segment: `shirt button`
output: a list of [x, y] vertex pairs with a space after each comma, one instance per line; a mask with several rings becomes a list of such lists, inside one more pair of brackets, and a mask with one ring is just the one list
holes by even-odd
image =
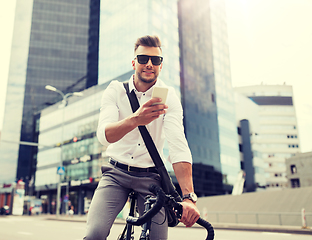
[[145, 93], [143, 93], [143, 96], [145, 96]]
[[130, 158], [133, 159], [133, 157]]
[[137, 145], [140, 146], [140, 144]]

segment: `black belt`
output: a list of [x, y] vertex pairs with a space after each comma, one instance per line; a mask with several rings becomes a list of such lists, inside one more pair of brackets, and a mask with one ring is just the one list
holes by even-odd
[[158, 173], [157, 169], [156, 168], [156, 167], [143, 168], [135, 167], [124, 164], [123, 164], [112, 159], [111, 160], [110, 158], [109, 163], [117, 167], [118, 168], [122, 169], [129, 172], [149, 172]]

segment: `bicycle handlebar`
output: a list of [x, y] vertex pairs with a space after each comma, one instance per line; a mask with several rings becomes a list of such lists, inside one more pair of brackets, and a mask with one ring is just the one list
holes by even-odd
[[141, 216], [139, 218], [130, 216], [128, 216], [126, 220], [127, 222], [128, 223], [132, 225], [138, 226], [142, 225], [157, 214], [163, 206], [165, 202], [165, 198], [166, 198], [165, 194], [162, 189], [158, 186], [154, 185], [151, 185], [148, 189], [156, 195], [156, 201], [154, 205], [154, 206]]
[[214, 238], [214, 230], [211, 224], [207, 221], [202, 218], [199, 218], [196, 223], [205, 228], [206, 229], [208, 234], [207, 233], [207, 237], [206, 240], [213, 240]]
[[[139, 226], [144, 224], [145, 223], [157, 214], [163, 206], [165, 204], [166, 198], [170, 198], [169, 197], [165, 195], [164, 191], [160, 187], [155, 185], [151, 185], [148, 189], [156, 195], [156, 201], [152, 208], [148, 210], [148, 211], [138, 218], [136, 217], [128, 216], [126, 220], [127, 223], [132, 225]], [[206, 240], [213, 240], [214, 238], [214, 230], [211, 224], [205, 220], [201, 218], [199, 218], [196, 223], [203, 227], [207, 230], [207, 236]], [[182, 207], [178, 208], [182, 210]], [[181, 205], [182, 204], [176, 203], [177, 204]], [[182, 215], [182, 211], [180, 214]]]

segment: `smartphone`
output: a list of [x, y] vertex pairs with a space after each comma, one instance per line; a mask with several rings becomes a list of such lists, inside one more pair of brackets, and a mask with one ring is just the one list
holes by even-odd
[[160, 102], [154, 103], [153, 105], [161, 104], [165, 104], [166, 102], [167, 97], [168, 93], [168, 88], [164, 87], [159, 87], [155, 86], [153, 89], [152, 96], [152, 98], [160, 98], [163, 100]]

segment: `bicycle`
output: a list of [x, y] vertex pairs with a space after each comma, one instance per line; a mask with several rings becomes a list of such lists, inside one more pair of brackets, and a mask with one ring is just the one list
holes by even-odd
[[[155, 185], [151, 185], [149, 189], [152, 192], [156, 195], [155, 197], [151, 196], [146, 197], [145, 205], [145, 209], [143, 215], [139, 217], [135, 217], [135, 204], [137, 195], [134, 191], [129, 194], [130, 200], [130, 211], [128, 216], [126, 219], [126, 225], [123, 231], [119, 236], [117, 240], [134, 240], [133, 234], [134, 234], [133, 226], [142, 226], [141, 234], [139, 240], [149, 240], [149, 234], [151, 223], [152, 217], [156, 215], [160, 210], [164, 206], [165, 206], [174, 210], [178, 219], [181, 218], [183, 209], [181, 204], [176, 201], [175, 198], [170, 195], [166, 195], [160, 187]], [[206, 228], [208, 234], [206, 240], [214, 240], [214, 230], [211, 224], [205, 220], [201, 218], [199, 218], [196, 223]]]

